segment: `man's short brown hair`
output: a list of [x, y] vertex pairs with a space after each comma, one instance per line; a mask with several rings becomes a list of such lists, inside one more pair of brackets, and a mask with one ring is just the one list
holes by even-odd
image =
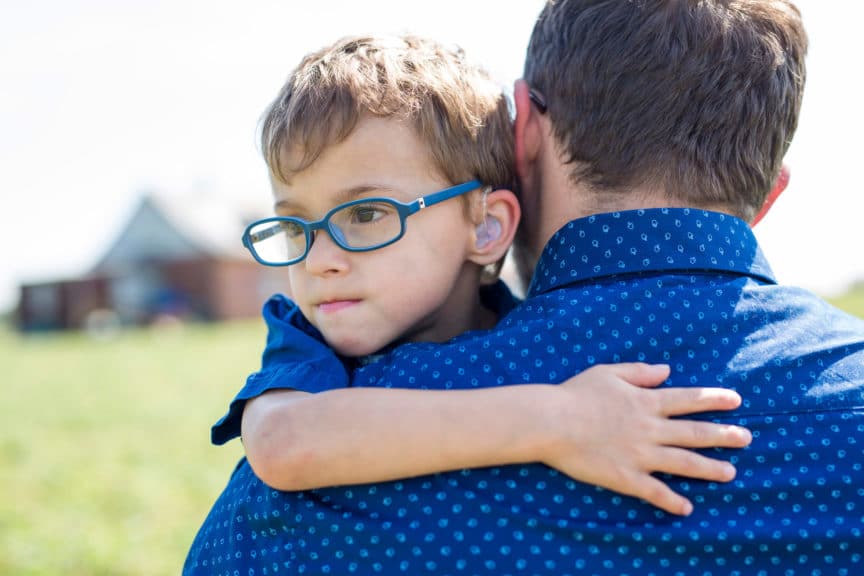
[[798, 9], [787, 0], [549, 0], [536, 23], [527, 54], [524, 75], [527, 82], [545, 97], [555, 136], [566, 159], [574, 165], [572, 179], [588, 184], [597, 194], [622, 194], [639, 185], [664, 190], [668, 197], [695, 207], [721, 205], [749, 221], [759, 209], [778, 175], [796, 126], [804, 87], [807, 40]]
[[427, 145], [432, 163], [453, 184], [477, 178], [487, 187], [512, 189], [515, 178], [511, 118], [508, 103], [501, 88], [492, 81], [483, 69], [469, 62], [460, 48], [444, 46], [431, 40], [412, 36], [396, 37], [347, 37], [305, 57], [292, 73], [264, 115], [261, 136], [262, 151], [273, 176], [283, 181], [310, 166], [326, 148], [346, 139], [363, 116], [391, 117], [411, 122], [422, 142]]

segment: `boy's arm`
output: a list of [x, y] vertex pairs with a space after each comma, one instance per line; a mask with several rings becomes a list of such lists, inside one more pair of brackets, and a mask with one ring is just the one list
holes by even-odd
[[457, 469], [541, 461], [578, 480], [644, 499], [671, 513], [688, 514], [693, 506], [650, 473], [662, 472], [715, 481], [729, 481], [735, 476], [730, 463], [704, 457], [686, 448], [743, 447], [751, 440], [746, 429], [698, 421], [672, 420], [669, 416], [705, 411], [734, 409], [741, 402], [738, 394], [724, 389], [690, 388], [645, 390], [666, 380], [669, 367], [640, 364], [596, 366], [559, 385], [518, 385], [478, 390], [440, 391], [367, 388], [340, 389], [313, 394], [283, 390], [270, 391], [247, 402], [242, 415], [242, 437], [249, 463], [264, 482], [278, 489], [293, 490], [390, 480]]

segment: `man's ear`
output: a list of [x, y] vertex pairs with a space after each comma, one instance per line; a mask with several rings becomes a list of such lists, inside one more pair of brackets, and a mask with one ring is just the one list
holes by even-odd
[[531, 167], [536, 159], [540, 143], [539, 111], [534, 108], [529, 94], [530, 89], [525, 79], [517, 79], [514, 85], [514, 100], [516, 112], [514, 127], [516, 170], [519, 180], [523, 183], [529, 176]]
[[784, 164], [781, 168], [780, 173], [772, 189], [766, 199], [761, 209], [753, 219], [751, 223], [751, 227], [755, 226], [759, 221], [763, 219], [773, 204], [780, 195], [787, 187], [790, 179], [790, 170], [788, 166]]
[[494, 264], [506, 255], [507, 251], [512, 244], [521, 215], [521, 211], [517, 197], [511, 190], [499, 189], [488, 193], [485, 198], [485, 209], [477, 222], [471, 239], [473, 243], [469, 250], [469, 260], [481, 266]]

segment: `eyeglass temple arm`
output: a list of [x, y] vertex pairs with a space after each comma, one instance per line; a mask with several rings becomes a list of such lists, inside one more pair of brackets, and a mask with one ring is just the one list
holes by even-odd
[[277, 224], [256, 232], [249, 232], [243, 239], [245, 245], [248, 237], [248, 242], [258, 242], [278, 234], [283, 228]]
[[417, 199], [409, 205], [409, 214], [412, 214], [420, 210], [433, 205], [463, 194], [475, 189], [481, 186], [481, 182], [477, 180], [472, 180], [467, 182], [451, 187]]
[[[479, 180], [472, 180], [417, 199], [409, 205], [409, 214], [412, 214], [422, 209], [468, 192], [482, 185]], [[255, 232], [250, 232], [244, 236], [244, 245], [248, 237], [248, 242], [259, 242], [277, 234], [283, 229], [279, 224], [274, 225]]]

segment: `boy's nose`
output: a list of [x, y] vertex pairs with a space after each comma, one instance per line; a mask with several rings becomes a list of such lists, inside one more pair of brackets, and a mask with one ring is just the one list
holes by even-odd
[[346, 272], [349, 268], [350, 253], [339, 247], [325, 230], [316, 230], [308, 253], [304, 262], [307, 272], [314, 275], [332, 275]]

